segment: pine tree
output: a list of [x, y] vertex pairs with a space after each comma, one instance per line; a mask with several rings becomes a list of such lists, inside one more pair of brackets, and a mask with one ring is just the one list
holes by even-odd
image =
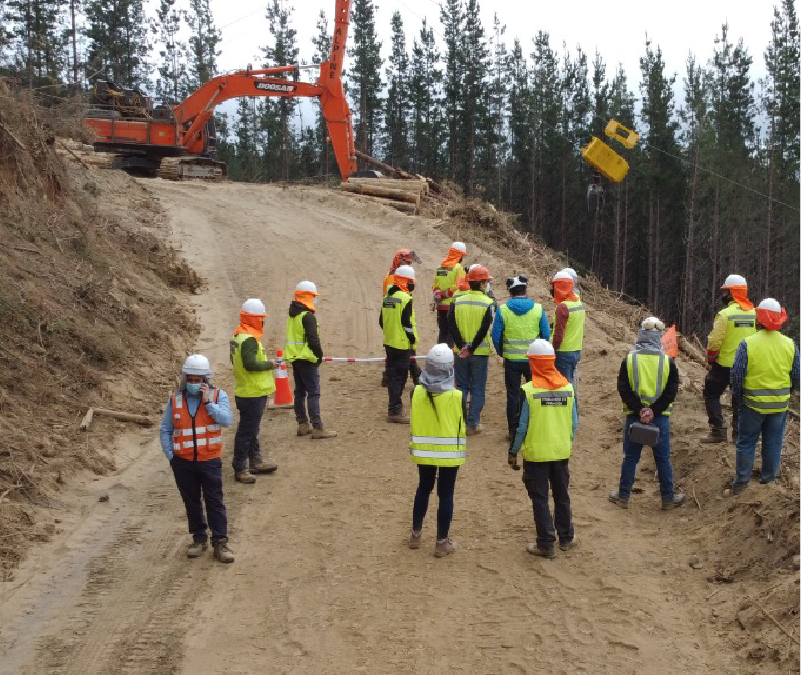
[[466, 56], [466, 47], [464, 43], [465, 21], [464, 9], [461, 0], [446, 0], [440, 6], [441, 21], [443, 26], [445, 45], [444, 61], [445, 65], [443, 80], [444, 92], [442, 108], [448, 126], [446, 138], [447, 174], [451, 179], [457, 179], [457, 172], [464, 166], [465, 154], [460, 124], [463, 117], [463, 107], [466, 96], [464, 89], [464, 76]]
[[382, 60], [380, 55], [381, 45], [377, 38], [375, 26], [375, 8], [373, 0], [353, 0], [351, 22], [353, 29], [352, 47], [349, 51], [351, 56], [351, 67], [349, 73], [351, 84], [349, 91], [352, 99], [354, 112], [356, 116], [355, 135], [358, 149], [369, 155], [374, 155], [380, 129], [381, 107], [380, 93], [382, 88], [381, 74]]
[[63, 51], [57, 21], [65, 0], [7, 0], [7, 18], [11, 26], [10, 35], [15, 46], [15, 70], [23, 77], [23, 81], [30, 86], [53, 84], [60, 80], [63, 57]]
[[233, 172], [229, 170], [229, 174], [233, 180], [256, 181], [259, 177], [260, 164], [261, 160], [259, 151], [260, 141], [260, 136], [257, 126], [256, 99], [251, 97], [243, 97], [238, 100], [236, 116], [233, 126], [237, 161]]
[[438, 90], [442, 82], [442, 72], [438, 67], [441, 57], [438, 51], [433, 30], [424, 18], [419, 35], [419, 44], [415, 38], [412, 52], [410, 93], [412, 112], [412, 171], [433, 177], [439, 174], [440, 145], [443, 132]]
[[156, 67], [158, 75], [155, 85], [155, 95], [159, 98], [176, 104], [186, 96], [185, 86], [187, 46], [179, 40], [183, 18], [182, 13], [176, 6], [176, 0], [161, 0], [156, 12], [156, 17], [151, 26], [152, 32], [157, 36], [159, 44], [158, 52], [160, 59]]
[[210, 0], [189, 0], [189, 9], [186, 14], [186, 18], [190, 31], [188, 43], [189, 55], [189, 64], [187, 76], [187, 91], [192, 92], [217, 75], [217, 58], [220, 53], [218, 46], [221, 40], [221, 34], [215, 23]]
[[[314, 47], [314, 53], [311, 61], [316, 64], [328, 61], [330, 57], [332, 38], [325, 12], [321, 8], [316, 25], [317, 33], [312, 40]], [[319, 172], [327, 177], [331, 171], [331, 154], [328, 139], [327, 125], [321, 107], [318, 106], [316, 111], [317, 121], [315, 132], [317, 140], [317, 146], [320, 150]]]
[[509, 93], [507, 103], [509, 155], [509, 182], [507, 202], [512, 210], [521, 214], [525, 230], [530, 222], [530, 202], [529, 198], [531, 182], [532, 155], [531, 92], [528, 65], [519, 40], [515, 39], [507, 64], [507, 77], [509, 81]]
[[406, 42], [401, 13], [397, 11], [392, 14], [391, 27], [392, 31], [391, 50], [388, 62], [389, 66], [386, 72], [388, 87], [384, 119], [384, 129], [386, 136], [386, 160], [390, 165], [409, 169], [408, 117], [410, 112], [409, 75], [409, 60], [406, 48]]
[[496, 12], [493, 21], [491, 79], [489, 94], [490, 99], [489, 122], [491, 138], [488, 147], [487, 166], [487, 197], [503, 206], [503, 185], [504, 179], [503, 164], [507, 151], [505, 128], [505, 108], [508, 86], [506, 76], [506, 65], [508, 57], [508, 52], [503, 38], [507, 26], [502, 25]]
[[88, 0], [86, 7], [86, 35], [88, 39], [87, 58], [87, 76], [91, 81], [98, 77], [112, 81], [123, 87], [144, 87], [148, 79], [148, 65], [146, 59], [148, 53], [147, 28], [142, 0]]
[[475, 194], [484, 177], [481, 171], [486, 155], [487, 143], [491, 141], [486, 131], [491, 129], [489, 122], [489, 90], [487, 81], [489, 70], [489, 52], [480, 15], [480, 8], [478, 0], [467, 0], [465, 7], [465, 17], [463, 43], [463, 58], [464, 77], [460, 123], [464, 153], [463, 174], [460, 181], [468, 194]]

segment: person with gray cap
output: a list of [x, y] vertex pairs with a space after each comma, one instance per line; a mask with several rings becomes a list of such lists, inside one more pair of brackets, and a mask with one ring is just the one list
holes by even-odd
[[[208, 546], [207, 530], [210, 525], [215, 560], [225, 563], [233, 563], [234, 557], [228, 548], [227, 515], [223, 500], [221, 459], [223, 447], [222, 428], [230, 426], [233, 418], [226, 393], [211, 384], [212, 373], [208, 359], [199, 353], [187, 357], [183, 365], [181, 384], [171, 397], [165, 409], [160, 432], [162, 450], [169, 461], [179, 491], [183, 500], [193, 541], [187, 550], [187, 558], [199, 558]], [[201, 495], [205, 501], [206, 513], [204, 517]]]
[[609, 493], [609, 500], [622, 508], [627, 508], [643, 446], [630, 438], [632, 424], [638, 423], [654, 426], [659, 430], [659, 437], [653, 448], [654, 459], [657, 468], [663, 509], [667, 510], [682, 506], [686, 500], [686, 495], [674, 491], [673, 474], [670, 459], [670, 417], [679, 386], [679, 373], [673, 359], [665, 354], [661, 340], [665, 329], [664, 323], [656, 317], [649, 317], [642, 322], [635, 345], [621, 364], [618, 380], [618, 388], [626, 413], [623, 447], [624, 453], [618, 490]]

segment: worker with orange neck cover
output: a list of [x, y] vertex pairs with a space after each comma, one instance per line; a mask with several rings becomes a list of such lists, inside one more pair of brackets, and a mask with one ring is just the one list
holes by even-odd
[[575, 412], [577, 419], [579, 408], [577, 394], [576, 370], [581, 357], [586, 314], [585, 308], [580, 298], [575, 294], [574, 279], [567, 270], [562, 270], [555, 275], [551, 282], [551, 294], [557, 304], [554, 321], [554, 328], [551, 339], [556, 355], [555, 366], [570, 382], [574, 389], [575, 399]]
[[[401, 249], [396, 252], [390, 269], [384, 280], [383, 285], [382, 297], [386, 295], [389, 288], [395, 284], [395, 271], [401, 266], [410, 266], [416, 263], [422, 263], [419, 257], [414, 251], [407, 249]], [[421, 370], [415, 361], [410, 361], [410, 367], [409, 374], [415, 386], [419, 383], [419, 379]], [[389, 375], [388, 370], [386, 364], [382, 376], [381, 387], [388, 387]]]
[[454, 295], [460, 288], [460, 281], [466, 277], [466, 272], [461, 262], [468, 251], [464, 242], [453, 242], [445, 259], [441, 262], [440, 266], [436, 271], [433, 286], [433, 300], [436, 308], [439, 333], [437, 343], [446, 343], [449, 347], [453, 347], [453, 341], [450, 335], [448, 325], [448, 314]]

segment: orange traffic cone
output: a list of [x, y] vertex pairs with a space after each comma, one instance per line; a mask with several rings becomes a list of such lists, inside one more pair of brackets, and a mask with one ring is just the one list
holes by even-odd
[[[275, 373], [275, 380], [276, 390], [274, 400], [274, 407], [280, 407], [284, 406], [288, 407], [293, 405], [293, 395], [289, 383], [286, 363], [282, 362]], [[278, 359], [282, 359], [283, 354], [282, 350], [277, 350], [277, 355]]]

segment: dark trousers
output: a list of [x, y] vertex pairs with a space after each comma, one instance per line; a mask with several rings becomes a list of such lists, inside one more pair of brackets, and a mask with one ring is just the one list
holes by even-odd
[[[559, 542], [571, 542], [574, 535], [571, 514], [570, 499], [568, 494], [569, 480], [568, 459], [556, 461], [544, 462], [523, 462], [523, 481], [532, 502], [536, 531], [536, 546], [543, 550], [553, 550], [558, 532]], [[555, 519], [551, 514], [549, 506], [549, 484], [553, 497]]]
[[447, 319], [449, 310], [439, 310], [438, 308], [437, 313], [438, 336], [437, 343], [440, 344], [444, 343], [453, 348], [454, 342], [450, 335], [448, 327], [448, 321]]
[[234, 472], [241, 472], [246, 470], [248, 466], [253, 467], [262, 461], [259, 440], [259, 432], [261, 420], [267, 403], [267, 396], [250, 398], [235, 397], [236, 407], [240, 414], [240, 419], [235, 435], [233, 461]]
[[514, 435], [518, 424], [518, 416], [519, 400], [521, 392], [521, 376], [527, 382], [531, 382], [531, 374], [530, 365], [528, 359], [521, 361], [512, 361], [504, 358], [504, 375], [507, 397], [506, 410], [508, 431]]
[[[705, 378], [703, 394], [708, 417], [709, 425], [713, 430], [725, 431], [727, 425], [723, 416], [720, 398], [730, 384], [730, 368], [714, 363]], [[738, 430], [738, 410], [734, 408], [732, 414], [732, 430], [736, 437]]]
[[387, 357], [386, 362], [388, 377], [388, 393], [389, 397], [388, 410], [389, 414], [401, 414], [403, 407], [402, 398], [412, 362], [410, 357], [414, 354], [413, 350], [401, 350], [386, 346], [385, 347]]
[[227, 514], [223, 500], [222, 463], [220, 458], [203, 461], [193, 461], [174, 456], [170, 463], [177, 486], [184, 503], [188, 521], [189, 531], [195, 543], [205, 543], [207, 539], [207, 523], [201, 500], [201, 494], [205, 502], [207, 516], [212, 535], [212, 542], [227, 537]]
[[421, 530], [428, 507], [430, 494], [433, 490], [436, 481], [439, 503], [437, 513], [437, 540], [445, 539], [448, 535], [453, 513], [453, 505], [455, 484], [458, 471], [458, 467], [439, 467], [427, 465], [418, 465], [419, 475], [419, 483], [414, 500], [412, 528], [416, 531]]
[[320, 413], [320, 381], [319, 364], [303, 360], [295, 360], [292, 365], [292, 369], [294, 381], [294, 408], [297, 424], [312, 422], [314, 429], [322, 429], [323, 425]]

